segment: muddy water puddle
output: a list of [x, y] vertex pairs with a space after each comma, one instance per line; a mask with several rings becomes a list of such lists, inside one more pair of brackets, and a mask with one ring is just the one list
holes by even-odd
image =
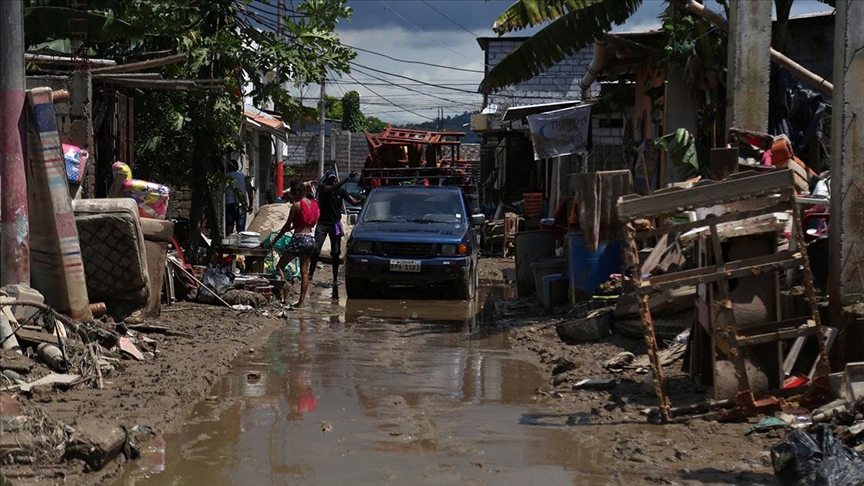
[[197, 404], [180, 432], [165, 437], [163, 445], [131, 465], [117, 484], [163, 485], [294, 484], [342, 485], [391, 484], [611, 484], [603, 453], [589, 434], [575, 434], [566, 427], [544, 427], [525, 419], [553, 412], [535, 403], [535, 390], [546, 382], [538, 367], [522, 359], [509, 349], [507, 336], [489, 324], [485, 297], [496, 295], [487, 288], [475, 302], [393, 300], [322, 302], [310, 310], [292, 313], [262, 346], [238, 357], [232, 371], [215, 384], [207, 399]]

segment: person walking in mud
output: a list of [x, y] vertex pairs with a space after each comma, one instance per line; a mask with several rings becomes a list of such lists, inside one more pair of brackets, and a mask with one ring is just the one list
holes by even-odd
[[[302, 307], [304, 306], [310, 278], [310, 261], [315, 249], [315, 238], [312, 231], [319, 219], [320, 210], [317, 202], [306, 197], [306, 188], [302, 183], [296, 181], [291, 183], [289, 191], [290, 198], [292, 203], [287, 220], [276, 237], [271, 239], [270, 248], [286, 233], [293, 230], [292, 239], [283, 252], [277, 264], [277, 270], [280, 276], [285, 279], [284, 269], [296, 256], [300, 261], [301, 286], [299, 300], [292, 308]], [[282, 294], [282, 304], [286, 303], [287, 288]]]
[[329, 237], [330, 245], [330, 256], [332, 264], [332, 299], [338, 299], [338, 275], [341, 258], [341, 244], [344, 233], [342, 222], [342, 215], [343, 201], [347, 201], [352, 204], [359, 205], [361, 201], [351, 196], [343, 187], [345, 183], [357, 176], [358, 172], [355, 168], [346, 178], [339, 180], [335, 171], [331, 170], [326, 170], [318, 188], [318, 202], [321, 209], [321, 215], [315, 230], [315, 251], [312, 255], [310, 273], [310, 280], [312, 280], [325, 239]]

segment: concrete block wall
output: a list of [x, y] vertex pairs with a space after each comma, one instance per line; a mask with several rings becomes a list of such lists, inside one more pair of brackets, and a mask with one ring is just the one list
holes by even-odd
[[[555, 102], [582, 98], [581, 93], [580, 82], [593, 58], [593, 46], [588, 46], [565, 59], [539, 75], [529, 80], [506, 88], [498, 93], [490, 94], [488, 99], [490, 104], [506, 104], [510, 106], [519, 106]], [[513, 50], [520, 45], [521, 40], [502, 39], [490, 39], [487, 52], [489, 65], [496, 65]], [[599, 94], [599, 84], [595, 83], [592, 87], [592, 94]]]
[[43, 87], [49, 87], [53, 90], [67, 90], [70, 96], [68, 101], [59, 102], [54, 105], [61, 142], [78, 146], [89, 151], [92, 157], [85, 170], [85, 184], [83, 184], [83, 195], [87, 197], [92, 194], [95, 187], [95, 156], [93, 148], [92, 84], [90, 74], [81, 72], [68, 76], [58, 75], [26, 76], [26, 88], [31, 89]]

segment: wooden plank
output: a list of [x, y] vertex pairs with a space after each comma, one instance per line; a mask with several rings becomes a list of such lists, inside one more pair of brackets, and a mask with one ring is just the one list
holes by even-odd
[[745, 346], [796, 338], [803, 336], [815, 335], [819, 331], [819, 327], [810, 321], [812, 325], [805, 326], [791, 329], [785, 329], [767, 333], [744, 337], [738, 336], [738, 343]]
[[629, 200], [619, 199], [618, 206], [618, 213], [621, 221], [630, 221], [636, 219], [657, 217], [668, 214], [672, 214], [703, 207], [766, 196], [771, 194], [790, 191], [794, 189], [794, 182], [792, 170], [784, 169], [765, 174], [754, 175], [736, 180], [716, 183], [703, 186], [697, 186], [687, 190], [662, 193]]
[[[790, 201], [784, 201], [761, 209], [733, 212], [712, 218], [710, 222], [715, 222], [718, 224], [746, 219], [776, 212], [784, 212], [793, 208]], [[701, 227], [706, 227], [710, 224], [705, 220], [699, 221], [665, 225], [651, 230], [639, 231], [636, 235], [637, 240], [643, 240], [649, 238], [671, 233], [683, 233]]]
[[793, 268], [804, 263], [804, 258], [800, 253], [785, 251], [777, 254], [746, 259], [728, 263], [723, 270], [718, 271], [717, 267], [711, 267], [699, 268], [656, 277], [642, 282], [636, 291], [640, 294], [648, 294], [669, 289], [679, 288], [685, 286], [714, 282], [724, 279], [740, 278], [755, 275], [766, 272], [774, 272], [789, 268]]
[[56, 346], [59, 345], [58, 340], [56, 335], [38, 331], [34, 331], [21, 328], [23, 329], [18, 330], [16, 334], [17, 338], [21, 341], [37, 344], [46, 343], [51, 344]]
[[757, 335], [771, 332], [780, 329], [798, 328], [802, 326], [815, 326], [815, 323], [809, 315], [804, 317], [799, 317], [776, 322], [764, 323], [748, 327], [739, 331], [738, 333], [739, 339], [743, 339]]

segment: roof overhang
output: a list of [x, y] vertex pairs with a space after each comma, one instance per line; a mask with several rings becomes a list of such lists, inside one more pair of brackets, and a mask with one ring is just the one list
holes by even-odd
[[287, 142], [287, 133], [295, 133], [288, 124], [284, 122], [281, 118], [277, 116], [248, 105], [244, 109], [244, 123], [255, 130], [262, 131], [272, 134], [282, 141]]
[[572, 100], [568, 101], [556, 102], [532, 105], [527, 105], [507, 108], [501, 120], [506, 121], [518, 120], [531, 115], [567, 108], [583, 104], [592, 104], [592, 102], [584, 100]]

